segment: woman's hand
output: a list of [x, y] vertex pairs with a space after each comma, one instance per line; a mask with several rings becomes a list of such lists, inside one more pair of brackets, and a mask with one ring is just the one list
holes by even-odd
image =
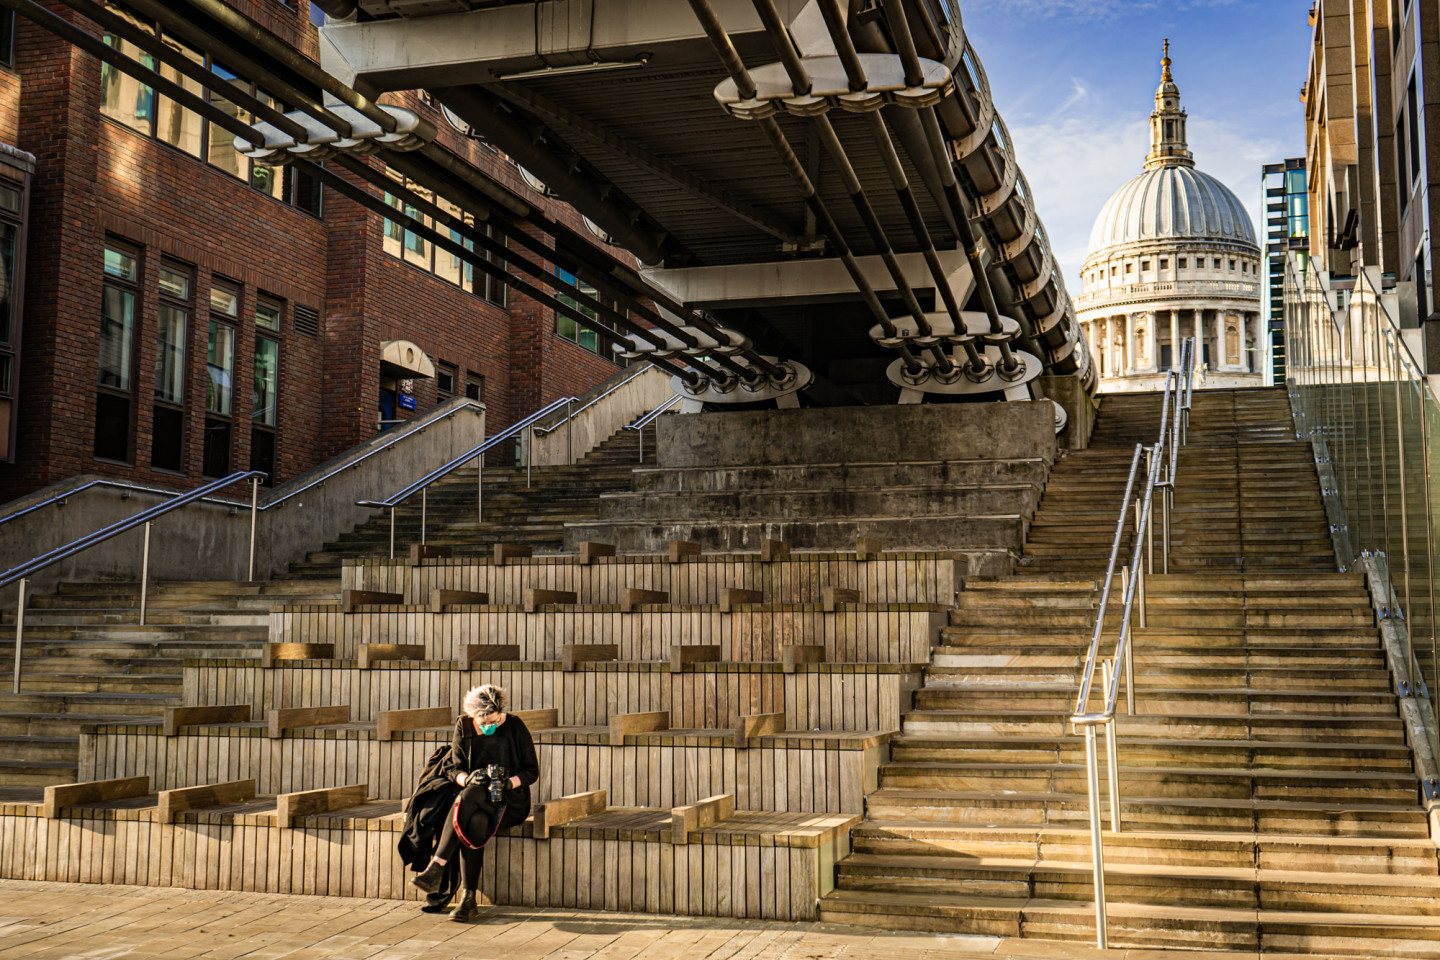
[[517, 776], [513, 776], [509, 778], [509, 785], [514, 789], [519, 789], [522, 785], [522, 780]]

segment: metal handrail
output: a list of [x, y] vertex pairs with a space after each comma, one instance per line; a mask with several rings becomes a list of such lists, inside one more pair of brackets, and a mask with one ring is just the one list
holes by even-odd
[[566, 412], [566, 416], [553, 424], [545, 426], [538, 425], [533, 428], [533, 434], [537, 436], [547, 436], [563, 425], [567, 425], [580, 413], [609, 396], [648, 370], [651, 366], [643, 362], [626, 371], [626, 375], [603, 391], [582, 402], [582, 398], [571, 398], [576, 402], [580, 402], [580, 406]]
[[[451, 460], [382, 500], [357, 500], [356, 505], [390, 510], [390, 544], [389, 555], [392, 560], [395, 555], [396, 510], [404, 502], [417, 493], [422, 496], [420, 544], [426, 544], [428, 512], [428, 487], [463, 466], [473, 461], [477, 467], [477, 522], [483, 523], [483, 482], [485, 453], [500, 443], [521, 433], [561, 407], [574, 403], [578, 398], [572, 396], [557, 399], [534, 413]], [[531, 480], [532, 461], [527, 443], [526, 479], [529, 487]]]
[[638, 462], [644, 464], [644, 428], [654, 422], [662, 415], [672, 410], [675, 404], [683, 399], [683, 394], [676, 393], [656, 407], [643, 415], [630, 424], [625, 425], [622, 429], [633, 430], [637, 432], [639, 444], [639, 453]]
[[[1181, 425], [1191, 400], [1183, 372], [1192, 369], [1195, 340], [1189, 337], [1182, 343], [1180, 369], [1167, 372], [1158, 440], [1151, 446], [1136, 444], [1115, 531], [1091, 638], [1070, 724], [1084, 732], [1098, 948], [1108, 949], [1107, 909], [1105, 895], [1101, 805], [1096, 727], [1105, 728], [1111, 831], [1121, 832], [1121, 809], [1115, 725], [1121, 679], [1125, 681], [1127, 713], [1135, 714], [1132, 620], [1138, 609], [1139, 627], [1147, 626], [1145, 577], [1155, 571], [1153, 520], [1154, 491], [1161, 490], [1163, 518], [1162, 565], [1167, 574], [1170, 548], [1170, 518], [1180, 449], [1186, 441]], [[1122, 569], [1122, 607], [1115, 648], [1109, 660], [1099, 659], [1111, 592], [1133, 501], [1135, 516], [1130, 564]], [[1088, 709], [1098, 662], [1102, 673], [1102, 706], [1094, 712]], [[1142, 454], [1148, 457], [1145, 486], [1137, 498], [1135, 486]]]
[[254, 580], [256, 518], [259, 482], [268, 475], [264, 471], [252, 470], [230, 475], [85, 535], [0, 574], [0, 588], [19, 582], [12, 683], [12, 689], [17, 695], [20, 691], [23, 650], [24, 617], [28, 579], [43, 569], [140, 526], [144, 529], [140, 590], [139, 624], [146, 625], [148, 590], [148, 572], [152, 523], [159, 517], [206, 497], [209, 493], [248, 479], [251, 483], [250, 545], [247, 580]]
[[[439, 421], [450, 417], [464, 410], [485, 409], [484, 405], [477, 401], [466, 399], [440, 414], [432, 416], [430, 411], [420, 418], [409, 418], [404, 422], [418, 424], [414, 429], [391, 431], [387, 439], [353, 460], [348, 461], [293, 490], [289, 490], [258, 505], [258, 511], [262, 513], [282, 505], [290, 499], [323, 484], [336, 475], [353, 467], [390, 448], [400, 441], [425, 430]], [[184, 496], [193, 491], [179, 491], [108, 479], [97, 479], [66, 490], [0, 518], [1, 525], [49, 506], [59, 504], [91, 488], [104, 486], [125, 491], [175, 497]], [[244, 502], [204, 496], [197, 501], [235, 508], [248, 506]]]

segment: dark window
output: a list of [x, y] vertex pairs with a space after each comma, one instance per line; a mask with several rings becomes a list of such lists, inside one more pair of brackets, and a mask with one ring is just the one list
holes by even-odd
[[17, 264], [23, 242], [23, 184], [0, 181], [0, 462], [13, 462], [15, 441], [13, 426], [17, 418], [16, 376], [21, 345], [21, 331], [17, 319], [21, 316], [20, 279], [17, 272]]
[[1410, 174], [1412, 181], [1420, 176], [1421, 168], [1420, 110], [1418, 102], [1417, 79], [1413, 74], [1409, 82], [1407, 93], [1407, 112], [1406, 117], [1409, 146]]
[[184, 468], [184, 410], [187, 373], [187, 351], [193, 280], [190, 269], [172, 264], [161, 264], [158, 284], [160, 297], [155, 336], [155, 377], [152, 434], [152, 467], [181, 472]]
[[139, 276], [138, 250], [112, 243], [105, 248], [103, 262], [105, 281], [103, 285], [98, 350], [98, 384], [94, 452], [98, 458], [129, 462], [133, 437], [132, 390], [134, 355], [135, 314]]
[[1177, 262], [1177, 269], [1187, 269], [1188, 265], [1188, 258], [1179, 258]]
[[254, 427], [251, 437], [250, 460], [249, 469], [262, 471], [267, 475], [263, 483], [267, 486], [274, 486], [276, 441], [274, 431]]
[[1410, 192], [1409, 186], [1411, 182], [1407, 168], [1409, 150], [1406, 140], [1406, 126], [1405, 121], [1402, 116], [1397, 122], [1396, 131], [1397, 194], [1400, 212], [1402, 216], [1408, 208]]
[[1169, 261], [1168, 258], [1161, 258], [1159, 262], [1160, 270], [1168, 269], [1169, 265]]
[[1167, 371], [1172, 368], [1172, 346], [1168, 344], [1164, 344], [1160, 346], [1159, 366], [1161, 370]]
[[233, 432], [231, 418], [233, 418], [236, 329], [228, 320], [238, 315], [240, 297], [238, 289], [223, 282], [217, 282], [212, 286], [210, 295], [211, 313], [208, 330], [206, 356], [205, 434], [202, 470], [206, 476], [221, 477], [230, 473]]
[[465, 394], [468, 399], [479, 401], [483, 399], [483, 385], [484, 381], [481, 375], [473, 371], [467, 371], [467, 381], [465, 390]]
[[441, 363], [436, 366], [436, 385], [438, 399], [444, 401], [455, 394], [456, 368], [447, 364]]
[[16, 15], [13, 11], [6, 11], [0, 14], [0, 63], [7, 65], [14, 65], [14, 43]]

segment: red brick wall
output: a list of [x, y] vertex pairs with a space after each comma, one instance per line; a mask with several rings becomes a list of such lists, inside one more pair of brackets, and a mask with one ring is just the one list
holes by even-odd
[[[382, 218], [326, 189], [322, 221], [274, 200], [196, 159], [100, 117], [98, 62], [21, 21], [15, 72], [0, 70], [0, 137], [38, 156], [31, 206], [17, 463], [0, 466], [0, 502], [79, 473], [99, 473], [172, 487], [201, 482], [209, 290], [215, 275], [239, 282], [243, 293], [235, 362], [232, 469], [248, 468], [255, 298], [262, 291], [287, 302], [281, 339], [277, 475], [281, 482], [373, 435], [378, 395], [380, 343], [396, 338], [414, 341], [432, 358], [458, 367], [456, 391], [463, 395], [467, 369], [483, 375], [490, 423], [498, 428], [558, 396], [582, 392], [618, 371], [618, 366], [554, 335], [551, 310], [511, 290], [504, 309], [382, 251]], [[143, 248], [132, 396], [134, 446], [131, 466], [98, 461], [93, 455], [103, 248], [107, 234]], [[157, 273], [162, 255], [193, 266], [195, 279], [188, 345], [185, 476], [151, 470]], [[487, 147], [462, 138], [415, 95], [394, 98], [435, 122], [443, 142], [582, 232], [579, 215], [527, 189], [512, 164]], [[317, 44], [304, 7], [292, 13], [271, 0], [233, 0], [233, 6], [313, 57]], [[294, 333], [291, 308], [297, 303], [321, 309], [320, 338]], [[417, 413], [437, 402], [434, 381], [417, 381]]]

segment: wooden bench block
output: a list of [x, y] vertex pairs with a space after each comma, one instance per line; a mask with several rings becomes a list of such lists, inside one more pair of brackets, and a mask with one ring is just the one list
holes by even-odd
[[688, 844], [688, 834], [715, 824], [735, 816], [735, 803], [733, 794], [723, 794], [710, 797], [691, 805], [672, 808], [671, 844], [679, 845]]
[[450, 546], [423, 544], [411, 544], [408, 550], [408, 561], [411, 566], [419, 566], [425, 559], [447, 559], [453, 557], [453, 550]]
[[782, 654], [782, 670], [786, 673], [794, 673], [798, 664], [823, 663], [827, 660], [824, 645], [802, 644], [797, 645], [783, 645], [781, 650]]
[[426, 647], [422, 644], [361, 644], [359, 648], [358, 667], [363, 670], [370, 669], [375, 663], [387, 661], [423, 661], [426, 657]]
[[368, 784], [353, 784], [342, 786], [282, 794], [276, 797], [277, 804], [276, 813], [278, 825], [283, 829], [290, 829], [297, 818], [355, 806], [366, 803]]
[[710, 662], [719, 662], [723, 660], [721, 646], [716, 644], [673, 644], [670, 650], [670, 672], [675, 673], [682, 672], [684, 665], [689, 663]]
[[619, 661], [619, 644], [568, 644], [561, 647], [561, 655], [562, 669], [566, 671], [574, 671], [576, 663], [587, 662]]
[[678, 540], [671, 540], [668, 547], [669, 561], [673, 563], [681, 562], [683, 558], [690, 556], [701, 556], [701, 546], [697, 542]]
[[357, 606], [366, 605], [402, 605], [404, 601], [404, 594], [369, 590], [347, 589], [342, 591], [341, 607], [343, 612], [348, 614], [354, 613]]
[[462, 669], [471, 669], [474, 663], [499, 661], [512, 662], [521, 660], [521, 647], [517, 644], [472, 644], [465, 647], [460, 663]]
[[770, 562], [783, 557], [789, 557], [791, 553], [791, 548], [788, 542], [778, 540], [764, 539], [761, 545], [761, 562]]
[[602, 812], [607, 808], [606, 792], [602, 790], [569, 795], [533, 806], [533, 836], [538, 839], [548, 839], [552, 828]]
[[240, 803], [255, 799], [256, 793], [256, 780], [251, 779], [211, 784], [160, 791], [158, 797], [157, 820], [162, 823], [172, 823], [177, 812]]
[[446, 612], [446, 608], [452, 605], [489, 605], [489, 594], [484, 592], [442, 589], [435, 589], [430, 592], [429, 605], [429, 611], [433, 613], [441, 613]]
[[635, 588], [626, 588], [622, 590], [620, 604], [622, 612], [633, 612], [637, 606], [648, 604], [668, 604], [670, 595], [667, 591], [663, 591]]
[[750, 738], [755, 737], [776, 735], [785, 731], [785, 717], [784, 712], [742, 716], [738, 718], [734, 733], [734, 749], [747, 749]]
[[825, 612], [834, 612], [838, 604], [847, 603], [858, 603], [862, 601], [859, 589], [832, 587], [824, 587], [821, 592], [822, 606]]
[[596, 559], [602, 557], [615, 557], [617, 552], [614, 544], [595, 542], [583, 542], [580, 544], [578, 562], [582, 565], [589, 565]]
[[555, 708], [540, 709], [519, 711], [509, 711], [508, 715], [521, 719], [528, 729], [535, 731], [558, 728], [559, 724], [559, 710]]
[[857, 560], [878, 559], [882, 551], [882, 545], [880, 540], [875, 538], [857, 538], [856, 549]]
[[248, 704], [230, 705], [197, 706], [187, 707], [167, 707], [165, 711], [162, 730], [165, 737], [177, 736], [180, 728], [184, 726], [203, 724], [241, 723], [251, 721], [252, 707]]
[[268, 711], [269, 738], [279, 738], [284, 730], [300, 728], [348, 723], [350, 718], [350, 708], [347, 704], [338, 706], [282, 709]]
[[508, 543], [496, 543], [493, 548], [493, 564], [497, 566], [503, 566], [506, 560], [514, 558], [528, 558], [533, 556], [533, 550], [530, 546]]
[[612, 714], [609, 719], [609, 741], [612, 746], [623, 745], [624, 735], [669, 730], [670, 715], [668, 711], [623, 714]]
[[135, 777], [45, 786], [43, 798], [43, 816], [48, 819], [56, 819], [62, 808], [85, 804], [102, 803], [141, 796], [149, 794], [150, 780], [148, 776]]
[[536, 613], [541, 606], [554, 605], [576, 604], [578, 600], [577, 592], [534, 588], [526, 588], [523, 592], [523, 602], [524, 610], [528, 613]]
[[737, 588], [727, 588], [721, 591], [720, 600], [720, 607], [722, 612], [730, 613], [736, 605], [745, 604], [754, 604], [763, 602], [763, 591]]
[[319, 659], [334, 659], [336, 646], [332, 643], [302, 643], [272, 642], [265, 644], [262, 650], [261, 666], [265, 668], [272, 668], [277, 662]]
[[394, 733], [406, 730], [421, 730], [452, 727], [457, 714], [452, 707], [435, 707], [386, 711], [379, 712], [377, 720], [377, 739], [384, 741], [392, 740]]

